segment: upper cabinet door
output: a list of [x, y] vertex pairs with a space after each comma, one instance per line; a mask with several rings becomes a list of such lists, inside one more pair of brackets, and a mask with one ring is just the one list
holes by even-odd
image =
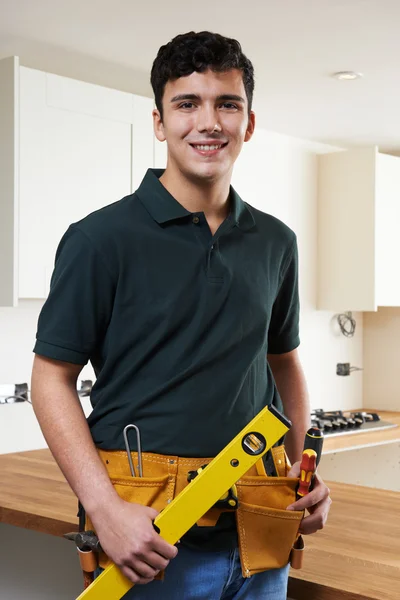
[[383, 154], [377, 154], [377, 177], [376, 184], [377, 196], [375, 233], [376, 237], [376, 301], [378, 306], [400, 306], [400, 278], [399, 274], [400, 250], [400, 158]]
[[321, 310], [340, 311], [376, 311], [378, 306], [400, 306], [400, 283], [397, 275], [400, 252], [400, 237], [397, 232], [400, 221], [400, 158], [379, 153], [375, 147], [319, 155], [318, 186], [318, 290], [317, 308]]
[[19, 123], [19, 107], [18, 103], [19, 93], [19, 62], [18, 57], [11, 57], [0, 60], [0, 283], [0, 306], [16, 306], [18, 302], [18, 201], [19, 193], [18, 189], [19, 139], [18, 131]]
[[19, 256], [19, 298], [43, 298], [47, 296], [57, 245], [69, 225], [90, 213], [129, 194], [143, 176], [147, 168], [153, 166], [154, 158], [151, 118], [152, 99], [134, 97], [130, 94], [26, 68], [20, 68], [20, 167]]

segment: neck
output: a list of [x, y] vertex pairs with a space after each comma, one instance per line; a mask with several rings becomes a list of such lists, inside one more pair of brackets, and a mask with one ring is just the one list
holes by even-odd
[[229, 192], [231, 175], [231, 171], [224, 177], [216, 181], [210, 182], [202, 182], [191, 180], [186, 177], [179, 171], [173, 171], [167, 167], [165, 171], [159, 180], [162, 184], [175, 199], [190, 212], [204, 212], [206, 218], [215, 219], [223, 219], [229, 214]]

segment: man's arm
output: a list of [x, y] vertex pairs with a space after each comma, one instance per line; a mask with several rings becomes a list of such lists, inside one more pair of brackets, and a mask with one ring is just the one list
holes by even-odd
[[310, 407], [306, 383], [303, 371], [298, 355], [297, 348], [293, 351], [281, 354], [268, 354], [268, 359], [284, 409], [285, 414], [292, 423], [292, 427], [285, 437], [285, 446], [289, 459], [292, 464], [301, 459], [306, 431], [310, 428]]
[[[300, 473], [300, 465], [304, 442], [305, 433], [310, 426], [310, 408], [304, 374], [299, 359], [297, 349], [283, 354], [268, 354], [268, 359], [284, 408], [285, 414], [292, 422], [292, 426], [285, 438], [285, 446], [289, 459], [293, 463], [288, 475], [290, 477], [298, 477]], [[313, 490], [308, 494], [287, 508], [291, 510], [300, 510], [307, 509], [310, 514], [303, 519], [299, 531], [304, 534], [311, 534], [323, 528], [326, 523], [331, 504], [330, 491], [317, 472]]]
[[31, 386], [32, 405], [48, 445], [57, 462], [71, 487], [83, 505], [94, 525], [104, 551], [121, 569], [124, 574], [134, 583], [146, 583], [154, 579], [155, 575], [167, 566], [170, 559], [176, 555], [177, 549], [163, 540], [155, 531], [151, 521], [158, 515], [157, 511], [151, 508], [125, 502], [115, 492], [104, 466], [99, 457], [91, 436], [76, 390], [76, 381], [83, 366], [51, 359], [36, 355], [34, 361]]
[[[31, 387], [33, 408], [46, 440], [58, 464], [70, 485], [85, 507], [88, 514], [97, 511], [100, 498], [102, 503], [112, 502], [115, 498], [116, 494], [105, 469], [99, 458], [91, 437], [76, 389], [76, 381], [83, 366], [50, 359], [36, 355], [34, 359]], [[85, 479], [80, 475], [85, 472]]]

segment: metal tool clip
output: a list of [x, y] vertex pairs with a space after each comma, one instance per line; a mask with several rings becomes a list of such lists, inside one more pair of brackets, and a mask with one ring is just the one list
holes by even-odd
[[133, 424], [129, 424], [124, 428], [123, 433], [125, 444], [126, 452], [127, 452], [130, 469], [132, 477], [136, 477], [131, 455], [131, 451], [128, 438], [128, 431], [131, 429], [135, 429], [137, 442], [138, 461], [139, 477], [143, 477], [142, 452], [140, 432], [138, 427]]

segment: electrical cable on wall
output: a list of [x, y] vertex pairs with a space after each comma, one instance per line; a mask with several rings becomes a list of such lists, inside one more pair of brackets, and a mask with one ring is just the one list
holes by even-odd
[[[341, 332], [344, 336], [349, 338], [354, 336], [356, 327], [356, 322], [352, 315], [352, 311], [347, 311], [349, 312], [341, 313], [336, 316]], [[336, 368], [336, 374], [342, 376], [346, 376], [350, 375], [353, 371], [359, 371], [363, 370], [362, 368], [350, 365], [350, 363], [337, 363]]]
[[355, 332], [356, 326], [356, 322], [352, 315], [351, 311], [346, 312], [337, 315], [337, 320], [342, 334], [346, 337], [353, 337]]

